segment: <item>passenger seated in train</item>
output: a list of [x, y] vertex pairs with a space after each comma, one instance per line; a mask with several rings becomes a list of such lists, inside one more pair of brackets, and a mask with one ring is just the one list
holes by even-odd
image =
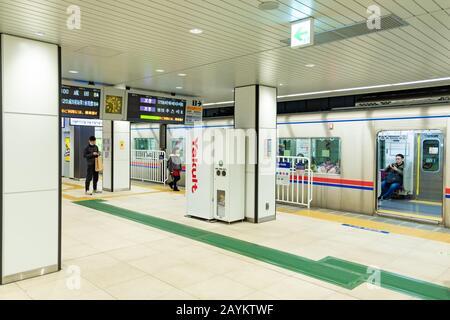
[[279, 144], [279, 148], [278, 153], [279, 156], [285, 156], [285, 146], [283, 144]]
[[[308, 167], [308, 161], [307, 159], [303, 159], [296, 163], [296, 170], [306, 170]], [[298, 156], [296, 157], [305, 158], [304, 154], [300, 153], [296, 155]]]
[[385, 180], [383, 181], [381, 186], [382, 192], [378, 200], [386, 200], [391, 198], [394, 193], [398, 190], [402, 188], [403, 184], [404, 161], [405, 157], [401, 153], [396, 156], [396, 163], [391, 164], [383, 170], [387, 173]]
[[338, 165], [333, 163], [332, 163], [331, 159], [328, 158], [325, 162], [318, 167], [318, 172], [321, 173], [336, 174], [340, 174], [340, 170]]

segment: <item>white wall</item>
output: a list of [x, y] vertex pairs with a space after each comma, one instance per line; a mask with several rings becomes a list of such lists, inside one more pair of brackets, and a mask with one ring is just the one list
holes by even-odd
[[114, 124], [114, 191], [129, 190], [130, 188], [130, 122], [124, 121], [115, 121]]
[[61, 127], [58, 116], [59, 112], [59, 55], [58, 46], [10, 36], [2, 35], [2, 54], [2, 134], [3, 154], [2, 163], [3, 179], [2, 184], [3, 190], [1, 195], [3, 199], [2, 217], [3, 221], [2, 232], [2, 278], [9, 277], [43, 268], [58, 266], [59, 234], [59, 178], [60, 145], [59, 134]]
[[[103, 158], [104, 162], [103, 179], [103, 188], [107, 191], [114, 192], [128, 190], [130, 189], [130, 127], [130, 122], [124, 121], [115, 121], [112, 127], [112, 121], [106, 120], [103, 123]], [[112, 154], [113, 158], [111, 158], [111, 153], [107, 154], [108, 152], [105, 147], [108, 145], [104, 140], [111, 140], [113, 150]]]

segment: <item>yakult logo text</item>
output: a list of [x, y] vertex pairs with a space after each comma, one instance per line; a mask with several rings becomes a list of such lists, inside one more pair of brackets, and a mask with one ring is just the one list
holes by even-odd
[[198, 157], [198, 138], [196, 138], [196, 139], [192, 141], [192, 167], [191, 171], [192, 181], [192, 185], [191, 192], [194, 193], [197, 191], [198, 187], [198, 179], [197, 175]]

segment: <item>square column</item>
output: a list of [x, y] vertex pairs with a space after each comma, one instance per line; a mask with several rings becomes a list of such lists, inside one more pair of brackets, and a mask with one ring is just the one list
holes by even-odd
[[59, 112], [61, 73], [60, 61], [61, 57], [60, 48], [56, 45], [1, 34], [0, 85], [0, 133], [1, 137], [0, 154], [0, 283], [5, 284], [57, 271], [61, 269], [61, 123]]
[[131, 189], [131, 165], [130, 161], [131, 155], [131, 145], [130, 122], [124, 121], [119, 121], [103, 120], [103, 160], [104, 164], [103, 177], [103, 188], [105, 191], [112, 192], [127, 191]]
[[276, 219], [276, 157], [277, 135], [277, 88], [269, 87], [261, 85], [250, 85], [241, 87], [235, 88], [235, 118], [234, 120], [236, 129], [245, 129], [247, 132], [247, 147], [246, 153], [247, 161], [245, 182], [246, 180], [246, 219], [252, 222], [259, 223]]

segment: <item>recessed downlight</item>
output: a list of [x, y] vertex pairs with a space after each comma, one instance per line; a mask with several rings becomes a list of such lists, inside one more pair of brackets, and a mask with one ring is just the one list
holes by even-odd
[[78, 74], [79, 72], [80, 71], [73, 70], [69, 70], [69, 73], [74, 74]]
[[193, 28], [195, 29], [191, 29], [190, 32], [192, 34], [198, 35], [203, 33], [203, 30], [202, 30], [198, 28]]
[[178, 76], [182, 77], [186, 77], [188, 75], [184, 73], [179, 73]]
[[305, 66], [309, 68], [314, 68], [315, 66], [315, 64], [306, 64]]
[[179, 90], [183, 89], [183, 87], [179, 86], [175, 88]]
[[161, 73], [165, 72], [165, 70], [161, 69], [157, 69], [156, 72]]

